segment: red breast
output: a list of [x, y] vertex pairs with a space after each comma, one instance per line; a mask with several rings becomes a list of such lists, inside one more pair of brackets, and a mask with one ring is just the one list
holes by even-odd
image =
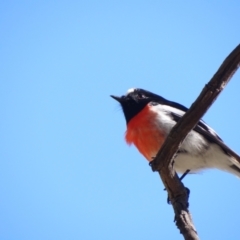
[[127, 129], [125, 137], [127, 143], [130, 144], [134, 144], [137, 148], [145, 157], [148, 161], [152, 161], [155, 156], [162, 145], [165, 139], [164, 135], [159, 127], [157, 123], [157, 115], [155, 112], [151, 111], [151, 107], [148, 103], [140, 112], [129, 121], [127, 125]]

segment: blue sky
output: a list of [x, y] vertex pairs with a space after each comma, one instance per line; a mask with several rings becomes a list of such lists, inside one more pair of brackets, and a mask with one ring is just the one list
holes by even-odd
[[[2, 1], [0, 11], [0, 103], [0, 110], [2, 114], [0, 120], [0, 240], [81, 239], [87, 240], [100, 239], [140, 239], [182, 239], [173, 222], [173, 211], [171, 206], [166, 204], [166, 193], [157, 173], [152, 173], [147, 162], [134, 147], [129, 147], [124, 143], [125, 121], [119, 105], [110, 98], [109, 94], [122, 95], [131, 87], [139, 87], [155, 92], [164, 97], [190, 106], [225, 58], [239, 43], [240, 35], [239, 26], [240, 18], [238, 1], [113, 1]], [[190, 208], [194, 222], [202, 239], [239, 239], [240, 180], [229, 174], [214, 170], [187, 177], [183, 182], [191, 189]], [[233, 150], [240, 153], [239, 137], [239, 100], [240, 75], [238, 71], [227, 87], [203, 118], [216, 131]]]

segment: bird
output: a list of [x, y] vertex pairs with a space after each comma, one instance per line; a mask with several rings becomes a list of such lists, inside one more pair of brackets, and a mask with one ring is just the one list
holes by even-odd
[[[125, 137], [127, 144], [131, 145], [133, 144], [144, 157], [151, 163], [154, 159], [169, 133], [174, 126], [189, 109], [180, 104], [166, 99], [149, 91], [139, 88], [130, 88], [125, 95], [121, 96], [109, 95], [114, 99], [119, 102], [125, 117], [127, 127]], [[218, 169], [232, 174], [240, 178], [240, 156], [227, 146], [214, 130], [210, 127], [201, 119], [196, 126], [190, 131], [182, 143], [174, 160], [174, 168], [176, 172], [184, 174], [189, 173], [197, 173], [207, 169]]]

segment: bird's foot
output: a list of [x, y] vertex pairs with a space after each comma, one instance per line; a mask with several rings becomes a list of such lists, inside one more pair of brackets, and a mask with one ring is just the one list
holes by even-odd
[[[187, 194], [187, 198], [189, 198], [190, 192], [189, 188], [187, 188], [185, 187], [186, 192]], [[169, 194], [167, 198], [167, 203], [170, 204], [171, 204], [171, 199], [170, 201]], [[166, 190], [165, 188], [164, 190]]]

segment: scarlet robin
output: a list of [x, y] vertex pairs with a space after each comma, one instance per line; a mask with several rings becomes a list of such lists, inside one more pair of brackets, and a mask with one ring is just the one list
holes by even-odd
[[[125, 138], [128, 144], [134, 144], [142, 155], [150, 162], [153, 160], [171, 130], [176, 123], [185, 113], [189, 109], [178, 103], [170, 101], [160, 96], [145, 90], [137, 88], [133, 89], [129, 89], [126, 95], [119, 97], [111, 95], [111, 97], [118, 101], [121, 105], [127, 124], [127, 128]], [[211, 168], [216, 168], [233, 174], [240, 177], [240, 157], [224, 143], [214, 130], [207, 125], [203, 120], [200, 120], [193, 130], [189, 132], [182, 144], [177, 155], [174, 162], [174, 166], [177, 172], [184, 173], [189, 170], [192, 173]]]

